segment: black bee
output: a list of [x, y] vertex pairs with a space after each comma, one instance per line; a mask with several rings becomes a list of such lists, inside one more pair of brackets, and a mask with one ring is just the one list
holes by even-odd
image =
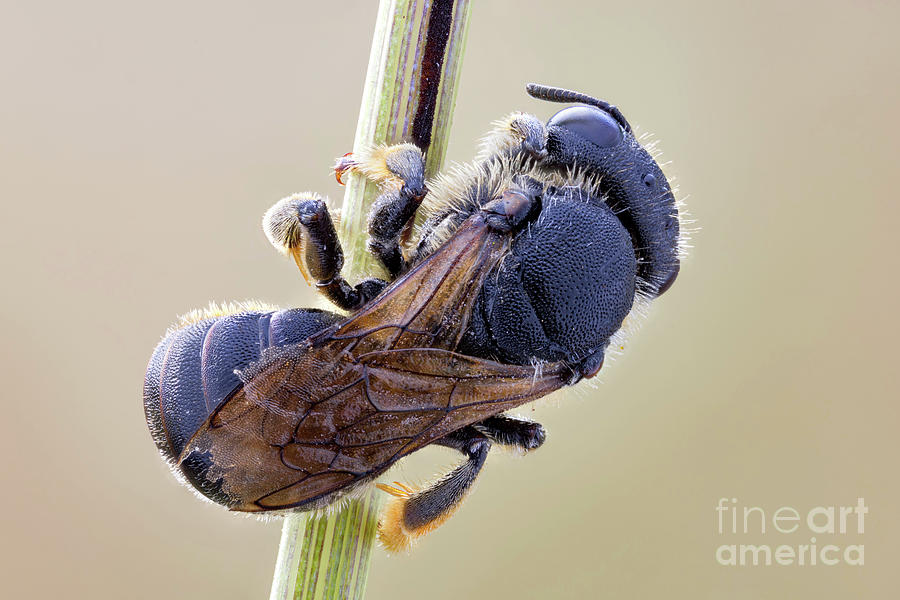
[[[502, 413], [599, 372], [610, 342], [636, 304], [656, 297], [671, 286], [679, 272], [679, 215], [669, 183], [617, 107], [580, 93], [531, 84], [527, 89], [534, 98], [578, 104], [556, 113], [545, 125], [534, 116], [514, 112], [488, 136], [477, 159], [426, 182], [422, 152], [412, 143], [376, 148], [338, 160], [336, 174], [354, 169], [380, 184], [382, 191], [368, 217], [369, 248], [385, 267], [391, 280], [368, 279], [354, 286], [341, 276], [343, 253], [325, 201], [315, 194], [296, 194], [277, 203], [264, 216], [264, 228], [272, 244], [293, 257], [305, 278], [350, 316], [318, 310], [237, 305], [190, 315], [163, 339], [150, 360], [144, 384], [145, 411], [154, 440], [175, 471], [208, 498], [240, 512], [319, 508], [376, 478], [400, 458], [431, 443], [458, 449], [468, 460], [424, 491], [402, 486], [378, 486], [397, 497], [381, 519], [381, 536], [387, 547], [398, 550], [444, 521], [459, 504], [479, 472], [493, 443], [531, 450], [543, 444], [545, 432], [541, 425]], [[412, 223], [418, 223], [413, 241], [404, 240]]]

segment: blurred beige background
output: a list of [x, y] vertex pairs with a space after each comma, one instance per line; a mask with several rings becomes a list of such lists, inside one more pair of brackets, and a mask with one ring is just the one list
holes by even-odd
[[[895, 598], [900, 588], [898, 443], [897, 191], [900, 85], [900, 6], [883, 2], [605, 2], [557, 0], [545, 3], [475, 2], [449, 160], [468, 161], [490, 121], [516, 108], [547, 117], [558, 108], [526, 98], [522, 84], [531, 80], [576, 88], [615, 101], [641, 130], [655, 133], [700, 229], [676, 287], [660, 301], [624, 356], [604, 370], [601, 384], [558, 395], [527, 412], [550, 429], [546, 446], [527, 458], [493, 454], [477, 490], [455, 517], [409, 556], [374, 558], [370, 598]], [[0, 595], [7, 598], [266, 598], [281, 528], [200, 503], [169, 476], [146, 432], [140, 400], [143, 371], [153, 345], [177, 314], [213, 300], [257, 298], [287, 306], [314, 302], [292, 265], [267, 246], [259, 221], [267, 206], [290, 192], [310, 189], [341, 197], [328, 166], [351, 146], [375, 14], [375, 3], [84, 2], [4, 2], [0, 16], [0, 196], [2, 200], [2, 501]], [[721, 496], [764, 508], [852, 505], [863, 496], [869, 508], [864, 535], [819, 536], [819, 543], [865, 544], [865, 566], [718, 566], [714, 552], [721, 543], [806, 544], [810, 535], [719, 536], [715, 508]], [[394, 472], [402, 479], [438, 471], [456, 458], [436, 449]]]

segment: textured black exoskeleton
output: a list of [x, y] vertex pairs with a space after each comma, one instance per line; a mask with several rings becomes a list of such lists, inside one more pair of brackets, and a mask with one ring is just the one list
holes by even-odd
[[340, 159], [334, 170], [358, 172], [381, 184], [382, 192], [369, 213], [369, 248], [385, 267], [389, 280], [371, 278], [353, 286], [342, 277], [343, 253], [325, 201], [312, 193], [287, 197], [267, 211], [263, 226], [272, 244], [293, 257], [305, 278], [350, 316], [314, 310], [241, 305], [190, 315], [162, 341], [152, 356], [145, 381], [144, 402], [152, 434], [164, 457], [202, 494], [237, 511], [264, 511], [318, 508], [381, 474], [397, 460], [430, 443], [454, 448], [468, 457], [465, 463], [424, 491], [378, 484], [398, 498], [381, 521], [382, 540], [396, 550], [443, 522], [466, 494], [494, 443], [530, 450], [544, 443], [542, 426], [501, 413], [598, 372], [610, 343], [637, 302], [643, 304], [669, 289], [678, 274], [679, 219], [673, 192], [657, 164], [635, 138], [621, 111], [608, 103], [571, 91], [529, 84], [529, 94], [544, 100], [578, 103], [555, 114], [546, 125], [531, 115], [516, 112], [497, 124], [474, 163], [457, 166], [426, 183], [422, 151], [412, 144], [374, 148]]

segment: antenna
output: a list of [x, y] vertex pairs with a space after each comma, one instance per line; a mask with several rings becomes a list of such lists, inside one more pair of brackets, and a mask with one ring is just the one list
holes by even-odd
[[526, 84], [526, 90], [528, 94], [537, 99], [551, 102], [566, 103], [581, 103], [596, 107], [610, 114], [627, 132], [631, 133], [632, 129], [627, 120], [617, 107], [605, 101], [592, 97], [582, 93], [561, 88], [532, 83]]

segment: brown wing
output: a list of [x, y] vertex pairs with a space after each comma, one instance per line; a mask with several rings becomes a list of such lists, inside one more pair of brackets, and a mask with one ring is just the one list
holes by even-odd
[[221, 479], [222, 491], [232, 499], [232, 509], [246, 511], [276, 510], [317, 504], [320, 500], [379, 474], [400, 458], [457, 429], [549, 393], [563, 385], [563, 366], [546, 364], [542, 371], [464, 356], [453, 352], [465, 327], [477, 291], [506, 248], [508, 237], [489, 229], [479, 215], [470, 218], [445, 245], [394, 284], [359, 313], [310, 339], [307, 344], [271, 350], [240, 376], [245, 384], [218, 408], [192, 438], [182, 458], [194, 451], [209, 452], [213, 466], [207, 475], [213, 481]]

